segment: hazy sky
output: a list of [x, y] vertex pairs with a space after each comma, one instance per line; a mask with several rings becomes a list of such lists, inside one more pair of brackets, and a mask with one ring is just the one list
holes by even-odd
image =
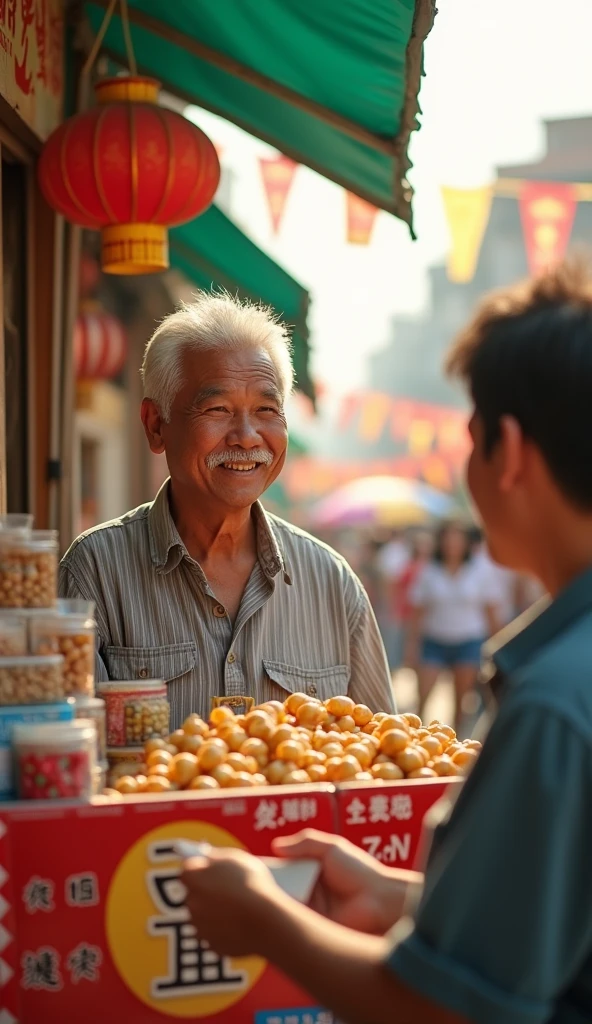
[[491, 180], [496, 165], [536, 159], [543, 145], [542, 118], [592, 113], [592, 81], [589, 52], [592, 35], [592, 0], [500, 0], [487, 4], [480, 0], [440, 0], [440, 11], [426, 46], [426, 74], [421, 92], [422, 128], [412, 143], [415, 225], [419, 240], [412, 244], [406, 227], [385, 212], [379, 215], [370, 247], [346, 246], [343, 190], [303, 167], [298, 170], [278, 238], [272, 234], [256, 158], [275, 151], [229, 124], [197, 109], [194, 118], [224, 149], [223, 160], [236, 171], [233, 218], [260, 246], [312, 291], [310, 322], [314, 332], [313, 368], [318, 378], [340, 393], [363, 381], [364, 355], [385, 343], [392, 315], [418, 313], [427, 299], [425, 268], [444, 257], [447, 246], [447, 230], [440, 199], [440, 185], [475, 186]]

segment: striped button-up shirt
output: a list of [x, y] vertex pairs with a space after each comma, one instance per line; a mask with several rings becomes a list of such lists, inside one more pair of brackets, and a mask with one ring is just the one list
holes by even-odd
[[169, 510], [167, 481], [154, 501], [80, 536], [65, 555], [60, 568], [60, 596], [95, 602], [98, 640], [96, 673], [98, 681], [160, 679], [167, 681], [173, 729], [193, 711], [207, 717], [215, 697], [253, 697], [256, 704], [270, 699], [283, 700], [292, 692], [301, 691], [322, 699], [346, 693], [375, 710], [393, 710], [394, 702], [384, 648], [370, 603], [361, 583], [344, 560], [325, 545], [295, 527], [265, 512], [259, 502], [253, 506], [258, 556], [234, 622], [218, 600], [199, 564], [189, 556]]

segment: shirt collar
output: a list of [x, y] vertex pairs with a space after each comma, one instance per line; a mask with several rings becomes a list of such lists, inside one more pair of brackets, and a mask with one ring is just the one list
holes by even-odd
[[573, 581], [552, 601], [545, 597], [485, 645], [484, 652], [486, 660], [492, 661], [496, 669], [505, 676], [513, 672], [530, 660], [542, 648], [551, 642], [579, 618], [592, 609], [592, 569], [588, 569]]
[[[151, 557], [157, 572], [164, 574], [169, 572], [177, 566], [184, 557], [189, 557], [187, 550], [178, 532], [170, 511], [169, 498], [170, 477], [161, 487], [148, 513], [148, 523]], [[292, 583], [284, 555], [272, 526], [272, 521], [258, 500], [252, 510], [256, 528], [258, 558], [263, 571], [268, 579], [273, 580], [281, 571], [286, 584]]]

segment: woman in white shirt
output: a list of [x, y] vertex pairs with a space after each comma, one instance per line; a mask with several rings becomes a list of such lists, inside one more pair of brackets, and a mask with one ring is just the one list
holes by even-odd
[[419, 713], [422, 717], [426, 701], [442, 671], [450, 670], [453, 675], [456, 699], [456, 725], [460, 722], [463, 698], [474, 689], [479, 668], [481, 647], [485, 640], [499, 629], [498, 610], [501, 598], [495, 576], [483, 561], [472, 557], [469, 533], [461, 526], [449, 523], [443, 526], [439, 533], [434, 557], [424, 568], [410, 592], [410, 604], [414, 608], [410, 633], [411, 656], [418, 662]]

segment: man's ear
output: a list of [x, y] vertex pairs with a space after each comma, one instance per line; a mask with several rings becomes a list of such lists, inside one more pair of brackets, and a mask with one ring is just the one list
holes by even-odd
[[165, 450], [165, 445], [162, 433], [163, 420], [157, 406], [151, 399], [145, 398], [142, 403], [141, 410], [141, 418], [146, 436], [151, 450], [155, 454], [162, 454]]
[[500, 420], [500, 440], [497, 447], [500, 470], [499, 483], [501, 490], [507, 493], [519, 482], [523, 475], [525, 454], [525, 443], [522, 428], [516, 419], [511, 416], [503, 416]]

